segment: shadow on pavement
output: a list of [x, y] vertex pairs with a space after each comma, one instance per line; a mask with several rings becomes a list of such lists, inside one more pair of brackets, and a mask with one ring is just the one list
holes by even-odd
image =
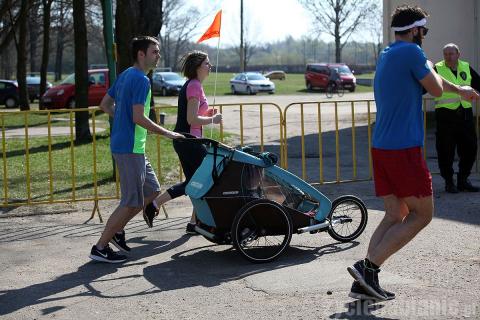
[[335, 243], [313, 248], [314, 247], [291, 247], [279, 259], [269, 263], [261, 264], [254, 264], [245, 260], [237, 251], [229, 247], [222, 251], [215, 251], [210, 249], [215, 245], [205, 246], [181, 252], [172, 256], [171, 260], [157, 265], [149, 266], [144, 269], [144, 278], [150, 282], [162, 291], [167, 291], [198, 286], [205, 287], [215, 287], [227, 282], [244, 278], [252, 275], [279, 269], [295, 265], [295, 266], [308, 263], [322, 256], [351, 249], [359, 245], [358, 241], [347, 243]]
[[[453, 195], [445, 192], [443, 179], [437, 174], [438, 168], [435, 141], [434, 125], [430, 124], [426, 136], [426, 160], [433, 177], [433, 182], [435, 209], [435, 217], [471, 224], [480, 225], [480, 216], [478, 212], [480, 201], [478, 194], [465, 192]], [[352, 128], [338, 129], [339, 180], [358, 179], [370, 179], [368, 148], [368, 126], [357, 126], [355, 130], [355, 157], [353, 157]], [[369, 209], [384, 211], [383, 201], [375, 196], [373, 180], [363, 182], [323, 184], [315, 186], [332, 200], [341, 195], [352, 194], [359, 196], [367, 205]], [[336, 149], [336, 141], [337, 137], [335, 131], [322, 132], [321, 141], [322, 145], [323, 181], [335, 182], [337, 178]], [[318, 134], [308, 134], [304, 136], [305, 153], [306, 181], [313, 183], [320, 182], [319, 139]], [[302, 178], [301, 136], [294, 136], [287, 139], [288, 152], [288, 170]], [[279, 144], [264, 145], [264, 150], [280, 155]], [[470, 178], [475, 185], [480, 185], [477, 173], [473, 173]], [[260, 146], [253, 146], [256, 151], [260, 151]], [[454, 168], [458, 168], [458, 161], [454, 162]], [[356, 171], [352, 170], [355, 158]]]
[[[129, 276], [106, 280], [98, 280], [102, 277], [113, 274], [119, 269], [146, 264], [146, 261], [140, 262], [134, 262], [145, 258], [150, 257], [183, 245], [190, 237], [184, 234], [181, 238], [173, 241], [149, 241], [141, 237], [130, 239], [130, 242], [143, 244], [135, 248], [134, 253], [130, 255], [127, 263], [118, 265], [101, 263], [90, 261], [81, 266], [74, 272], [62, 275], [53, 280], [33, 285], [19, 289], [0, 291], [0, 315], [6, 315], [26, 307], [53, 301], [58, 301], [74, 297], [92, 296], [101, 297], [107, 297], [97, 290], [92, 285], [98, 281], [113, 281], [121, 279], [134, 278], [142, 277], [136, 274]], [[49, 298], [78, 286], [84, 286], [88, 291], [68, 296], [56, 297]], [[108, 296], [108, 298], [122, 298], [130, 296], [136, 296], [154, 293], [154, 291], [148, 291], [127, 295], [123, 295]], [[43, 311], [44, 315], [65, 308], [64, 306], [46, 308]]]
[[382, 309], [385, 306], [382, 304], [376, 304], [372, 301], [364, 300], [358, 300], [345, 304], [347, 311], [340, 313], [336, 313], [329, 316], [329, 319], [346, 319], [359, 320], [376, 319], [395, 320], [398, 318], [392, 318], [378, 317], [372, 314], [372, 312]]
[[[27, 225], [15, 229], [10, 231], [7, 229], [0, 234], [0, 243], [4, 242], [23, 241], [30, 241], [57, 236], [61, 236], [65, 238], [81, 238], [93, 236], [99, 236], [103, 230], [105, 226], [104, 224], [85, 224], [72, 224], [68, 225], [62, 224], [45, 226]], [[155, 220], [155, 224], [153, 228], [148, 228], [143, 220], [138, 220], [130, 221], [126, 228], [128, 242], [135, 241], [136, 238], [131, 238], [137, 234], [155, 233], [160, 231], [182, 229], [184, 228], [189, 218], [171, 218], [163, 220]], [[0, 223], [8, 223], [8, 219], [0, 220]]]

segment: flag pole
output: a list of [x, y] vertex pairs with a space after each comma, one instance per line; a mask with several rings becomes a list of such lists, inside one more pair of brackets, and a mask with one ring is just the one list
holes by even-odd
[[[213, 107], [215, 110], [216, 92], [217, 85], [218, 71], [219, 51], [220, 37], [220, 36], [218, 37], [217, 48], [216, 58], [215, 69], [215, 73], [214, 88], [213, 103]], [[210, 126], [210, 138], [212, 138], [213, 134], [213, 126]]]
[[214, 91], [214, 96], [213, 105], [215, 105], [216, 91], [217, 83], [218, 67], [219, 55], [219, 51], [220, 37], [218, 37], [217, 48], [216, 59], [215, 70], [215, 74]]

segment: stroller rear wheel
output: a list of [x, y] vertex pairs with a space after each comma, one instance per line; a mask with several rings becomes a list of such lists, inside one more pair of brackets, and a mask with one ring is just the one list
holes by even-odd
[[232, 227], [232, 239], [234, 247], [239, 250], [242, 255], [251, 262], [259, 263], [270, 262], [279, 256], [289, 245], [292, 235], [292, 221], [289, 215], [279, 203], [265, 199], [259, 199], [248, 203], [236, 215]]
[[346, 196], [341, 196], [333, 201], [331, 210], [328, 217], [330, 220], [330, 227], [328, 230], [329, 235], [335, 240], [343, 242], [348, 242], [357, 238], [364, 230], [366, 226], [368, 218], [367, 210], [363, 202], [355, 196], [348, 195]]

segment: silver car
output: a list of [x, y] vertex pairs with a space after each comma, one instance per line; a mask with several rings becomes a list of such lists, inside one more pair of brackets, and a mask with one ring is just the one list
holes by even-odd
[[155, 93], [159, 93], [163, 96], [166, 96], [170, 94], [178, 94], [186, 81], [186, 80], [176, 73], [174, 72], [155, 72], [152, 77], [153, 86], [152, 87], [152, 91]]
[[267, 92], [272, 95], [275, 91], [275, 84], [261, 74], [256, 72], [245, 72], [237, 75], [233, 78], [230, 81], [231, 90], [232, 94], [245, 93], [250, 95], [259, 92]]

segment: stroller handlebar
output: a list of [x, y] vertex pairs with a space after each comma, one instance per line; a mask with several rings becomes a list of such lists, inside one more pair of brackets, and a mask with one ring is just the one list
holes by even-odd
[[175, 139], [180, 142], [182, 141], [198, 143], [212, 146], [221, 147], [229, 150], [233, 150], [234, 148], [216, 140], [207, 138], [198, 138], [190, 134], [181, 133], [186, 137], [184, 138], [179, 138]]

